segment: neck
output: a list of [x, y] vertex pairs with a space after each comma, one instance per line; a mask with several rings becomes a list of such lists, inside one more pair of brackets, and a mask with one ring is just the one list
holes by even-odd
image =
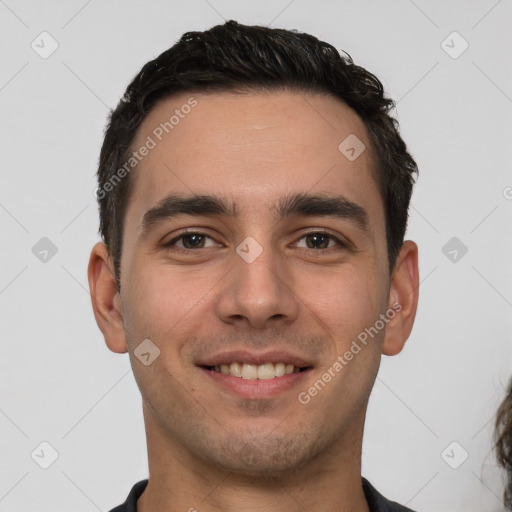
[[201, 512], [233, 512], [241, 510], [252, 512], [264, 510], [270, 512], [286, 510], [292, 512], [302, 512], [306, 510], [337, 512], [370, 512], [362, 489], [361, 472], [361, 452], [364, 417], [355, 420], [338, 444], [305, 466], [279, 474], [237, 473], [219, 467], [188, 452], [183, 446], [173, 442], [145, 407], [144, 412], [148, 450], [149, 472], [149, 482], [137, 505], [137, 512], [151, 512], [155, 510]]

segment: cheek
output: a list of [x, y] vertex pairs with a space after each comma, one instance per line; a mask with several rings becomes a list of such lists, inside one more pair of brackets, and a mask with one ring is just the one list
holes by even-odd
[[[325, 422], [332, 426], [344, 424], [349, 428], [350, 418], [359, 417], [363, 410], [376, 378], [381, 358], [381, 341], [384, 331], [372, 337], [368, 335], [366, 329], [373, 326], [383, 311], [384, 282], [378, 280], [378, 271], [372, 272], [368, 269], [355, 268], [347, 266], [341, 271], [331, 275], [320, 283], [324, 287], [314, 287], [315, 292], [306, 295], [308, 308], [313, 311], [311, 318], [318, 323], [320, 328], [329, 334], [332, 344], [318, 371], [310, 380], [304, 390], [311, 398], [310, 406], [315, 414], [325, 418]], [[320, 381], [327, 383], [324, 388]]]
[[[196, 278], [187, 279], [178, 269], [163, 265], [149, 265], [146, 261], [144, 265], [134, 266], [127, 279], [124, 291], [126, 304], [124, 317], [127, 340], [135, 378], [146, 401], [152, 405], [155, 414], [166, 409], [170, 403], [177, 407], [187, 402], [181, 392], [182, 386], [176, 382], [184, 380], [184, 372], [191, 370], [183, 364], [180, 353], [190, 340], [193, 333], [201, 324], [201, 317], [204, 318], [204, 305], [208, 296], [206, 292], [213, 286], [208, 282], [201, 282]], [[158, 348], [159, 354], [154, 363], [145, 366], [138, 360], [135, 351], [141, 342], [146, 339], [151, 340]]]
[[136, 333], [137, 337], [153, 339], [157, 342], [163, 343], [170, 338], [174, 339], [173, 347], [177, 348], [176, 344], [181, 339], [179, 335], [180, 329], [203, 311], [206, 303], [209, 299], [208, 291], [213, 290], [219, 278], [215, 272], [208, 273], [192, 272], [188, 269], [168, 265], [164, 263], [148, 264], [148, 261], [138, 263], [135, 261], [127, 279], [125, 290], [129, 305], [125, 317], [128, 321], [128, 327], [131, 333]]
[[383, 288], [383, 283], [379, 282], [376, 271], [369, 269], [364, 270], [348, 265], [336, 273], [332, 272], [321, 277], [317, 281], [318, 286], [307, 288], [307, 292], [302, 294], [306, 303], [314, 310], [315, 316], [322, 320], [329, 328], [331, 333], [338, 336], [345, 340], [357, 335], [363, 329], [374, 324], [386, 303], [385, 294]]

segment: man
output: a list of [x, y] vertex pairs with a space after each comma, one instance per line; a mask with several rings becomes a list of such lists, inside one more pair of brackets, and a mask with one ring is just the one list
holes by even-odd
[[111, 117], [100, 156], [98, 194], [102, 242], [93, 246], [88, 271], [94, 314], [110, 351], [128, 353], [142, 397], [148, 449], [149, 479], [135, 484], [125, 504], [113, 510], [146, 512], [167, 511], [399, 511], [410, 510], [385, 499], [361, 474], [361, 449], [366, 408], [382, 356], [400, 353], [413, 327], [418, 297], [418, 251], [415, 242], [403, 240], [416, 166], [388, 113], [393, 105], [374, 76], [311, 35], [263, 27], [241, 25], [231, 21], [204, 32], [186, 33], [177, 44], [141, 68]]

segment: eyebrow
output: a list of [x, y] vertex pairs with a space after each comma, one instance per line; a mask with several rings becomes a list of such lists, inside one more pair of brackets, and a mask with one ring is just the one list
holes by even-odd
[[[371, 232], [368, 213], [363, 207], [349, 200], [343, 196], [331, 196], [319, 194], [298, 193], [285, 196], [279, 199], [277, 203], [270, 208], [272, 215], [279, 221], [291, 216], [316, 217], [332, 217], [350, 221], [369, 236]], [[227, 198], [209, 194], [188, 196], [170, 194], [145, 213], [142, 220], [142, 236], [145, 237], [154, 228], [158, 225], [181, 215], [224, 217], [236, 218], [238, 214], [238, 205], [233, 201]]]

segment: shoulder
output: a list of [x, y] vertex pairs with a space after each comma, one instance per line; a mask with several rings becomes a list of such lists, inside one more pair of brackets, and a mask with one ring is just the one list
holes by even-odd
[[144, 491], [148, 483], [148, 479], [145, 479], [138, 482], [133, 486], [125, 502], [111, 510], [110, 512], [137, 512], [137, 501]]
[[371, 512], [415, 512], [410, 509], [395, 502], [390, 501], [380, 494], [372, 485], [369, 481], [362, 477], [363, 490]]

